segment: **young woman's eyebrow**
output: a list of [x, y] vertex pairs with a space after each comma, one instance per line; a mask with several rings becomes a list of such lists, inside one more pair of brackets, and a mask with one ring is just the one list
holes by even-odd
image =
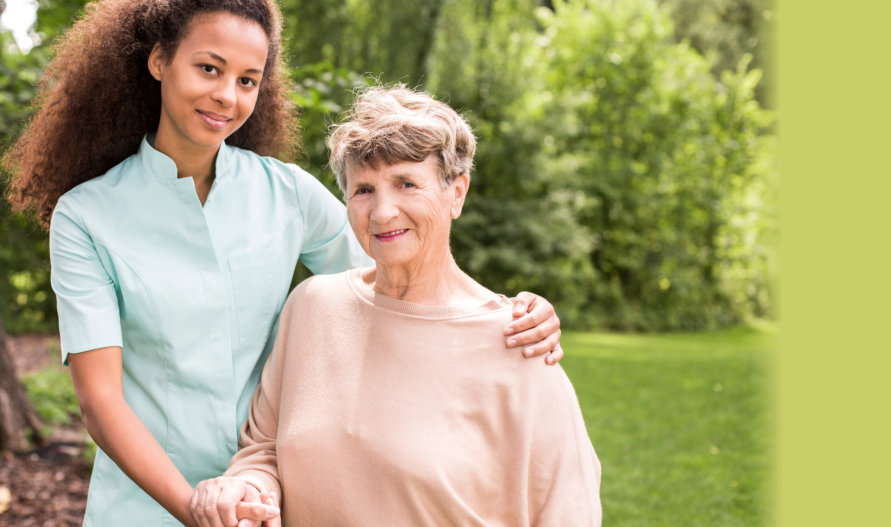
[[[199, 54], [203, 53], [208, 55], [215, 60], [225, 65], [227, 64], [226, 59], [214, 52], [209, 50], [203, 50], [205, 51], [200, 51], [195, 54]], [[250, 68], [246, 70], [246, 73], [253, 73], [262, 74], [264, 70], [255, 68]]]

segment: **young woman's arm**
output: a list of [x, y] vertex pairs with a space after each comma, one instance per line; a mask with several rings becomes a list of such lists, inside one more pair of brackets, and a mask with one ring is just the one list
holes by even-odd
[[96, 443], [134, 482], [184, 524], [190, 526], [196, 525], [188, 508], [193, 489], [168, 456], [161, 446], [124, 399], [122, 383], [122, 360], [120, 347], [107, 347], [70, 355], [68, 363], [85, 426]]

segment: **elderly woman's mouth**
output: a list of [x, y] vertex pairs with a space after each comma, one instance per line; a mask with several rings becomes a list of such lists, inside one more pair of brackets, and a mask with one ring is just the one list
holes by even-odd
[[395, 230], [377, 234], [374, 235], [376, 238], [382, 241], [387, 241], [392, 240], [400, 236], [408, 231], [408, 229], [401, 229], [399, 230]]

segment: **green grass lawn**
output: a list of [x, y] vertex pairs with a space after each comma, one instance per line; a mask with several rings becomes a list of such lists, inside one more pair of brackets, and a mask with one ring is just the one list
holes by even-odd
[[561, 340], [567, 356], [561, 362], [576, 389], [589, 433], [603, 468], [601, 495], [604, 511], [604, 526], [762, 526], [770, 523], [769, 479], [773, 445], [770, 381], [774, 331], [763, 329], [739, 328], [724, 331], [694, 334], [634, 335], [566, 332]]

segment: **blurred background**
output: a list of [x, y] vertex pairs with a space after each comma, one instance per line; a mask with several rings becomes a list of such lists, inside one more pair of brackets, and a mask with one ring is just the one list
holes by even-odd
[[[776, 175], [771, 63], [775, 7], [769, 0], [392, 0], [329, 2], [283, 0], [287, 62], [295, 87], [293, 102], [302, 109], [303, 156], [296, 161], [340, 195], [328, 168], [324, 139], [329, 125], [350, 105], [354, 87], [376, 82], [400, 82], [425, 89], [464, 113], [480, 140], [470, 195], [451, 241], [460, 266], [492, 290], [509, 294], [531, 289], [556, 305], [564, 327], [565, 368], [577, 390], [589, 432], [603, 465], [604, 519], [608, 525], [769, 525], [772, 432], [769, 394], [775, 311]], [[84, 485], [66, 490], [52, 486], [84, 479], [94, 447], [84, 437], [66, 371], [58, 365], [56, 304], [49, 284], [47, 236], [31, 219], [12, 214], [6, 201], [0, 202], [0, 305], [6, 345], [31, 403], [40, 414], [45, 438], [0, 456], [0, 525], [80, 525]], [[84, 9], [84, 0], [6, 1], [0, 24], [0, 150], [10, 144], [26, 124], [39, 77], [52, 52], [52, 43]], [[39, 496], [59, 497], [65, 491], [71, 503], [56, 510]], [[15, 475], [30, 470], [30, 486]], [[299, 268], [295, 281], [308, 275]]]

